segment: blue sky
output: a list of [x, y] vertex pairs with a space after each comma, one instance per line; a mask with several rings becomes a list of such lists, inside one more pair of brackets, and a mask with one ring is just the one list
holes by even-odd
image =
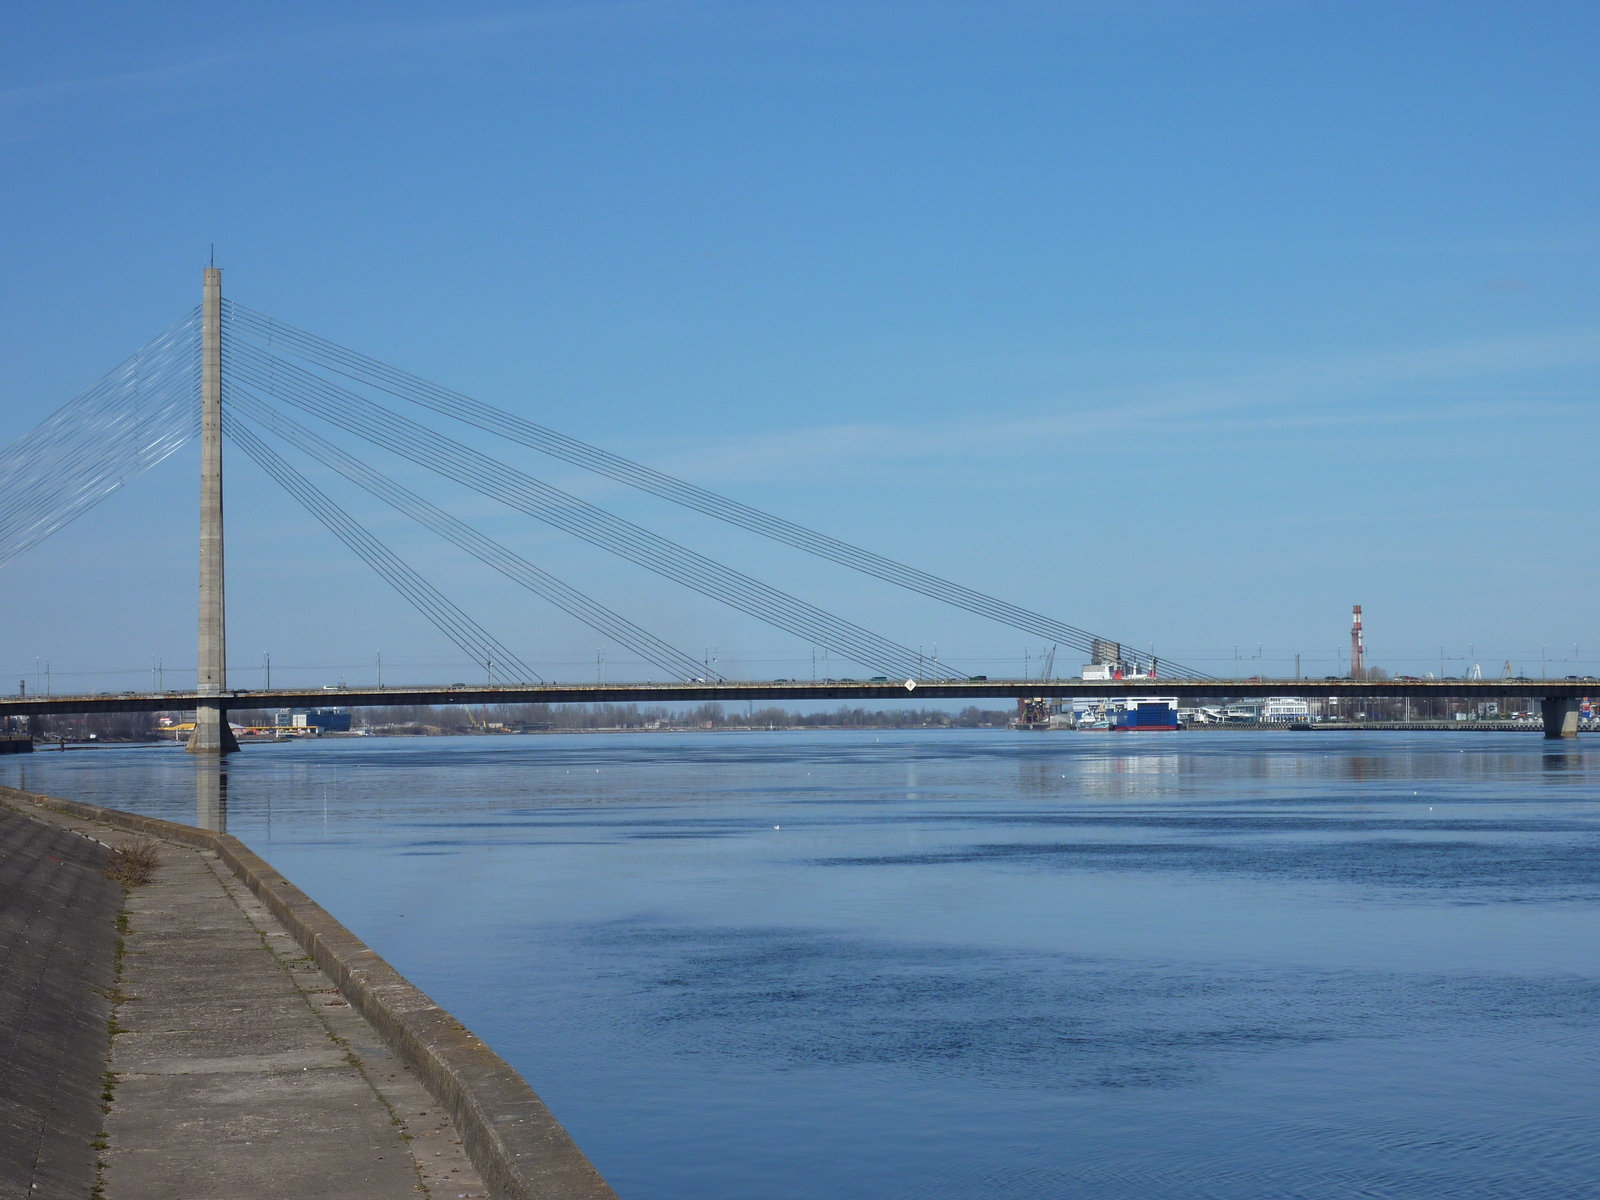
[[[1459, 671], [1469, 651], [1487, 670], [1600, 673], [1594, 511], [1599, 334], [1595, 50], [1600, 11], [1578, 4], [1155, 3], [668, 3], [39, 6], [9, 14], [0, 74], [0, 442], [13, 440], [194, 305], [212, 242], [235, 300], [566, 431], [963, 582], [1220, 673], [1339, 669], [1352, 602], [1366, 606], [1370, 660], [1400, 671]], [[137, 687], [152, 659], [193, 671], [195, 456], [184, 452], [4, 570], [3, 681], [48, 658], [61, 687]], [[237, 454], [229, 463], [229, 655], [240, 687], [269, 651], [282, 682], [366, 681], [381, 650], [390, 680], [459, 677], [461, 656]], [[901, 593], [505, 446], [501, 457], [882, 632], [977, 673], [1014, 673], [1038, 640]], [[732, 674], [804, 676], [811, 647], [439, 483], [428, 494], [692, 654], [712, 646]], [[594, 678], [596, 637], [335, 484], [327, 489], [497, 635], [554, 678]], [[612, 651], [611, 678], [643, 673]]]

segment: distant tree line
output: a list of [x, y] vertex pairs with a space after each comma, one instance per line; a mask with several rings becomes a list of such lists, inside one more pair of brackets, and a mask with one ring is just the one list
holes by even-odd
[[110, 742], [144, 742], [158, 740], [156, 714], [147, 712], [76, 714], [68, 715], [37, 715], [27, 719], [29, 731], [37, 738], [49, 740], [85, 741], [92, 740]]
[[589, 730], [836, 728], [970, 728], [1004, 726], [1010, 713], [969, 706], [955, 714], [933, 709], [870, 709], [842, 706], [835, 711], [801, 714], [773, 706], [732, 713], [721, 703], [712, 702], [681, 710], [660, 706], [642, 708], [635, 704], [526, 704], [375, 707], [355, 710], [356, 726], [391, 733], [465, 733], [477, 728], [580, 731]]

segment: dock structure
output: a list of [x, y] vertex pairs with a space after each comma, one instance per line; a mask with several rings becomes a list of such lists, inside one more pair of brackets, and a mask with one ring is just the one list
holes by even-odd
[[[118, 1200], [203, 1196], [392, 1200], [419, 1196], [567, 1200], [615, 1200], [615, 1194], [520, 1075], [238, 840], [223, 834], [0, 787], [0, 937], [0, 1033], [7, 1036], [0, 1066], [0, 1180], [19, 1184], [14, 1194], [44, 1200], [100, 1194]], [[134, 841], [156, 845], [160, 861], [152, 882], [123, 889], [101, 874], [113, 847]]]

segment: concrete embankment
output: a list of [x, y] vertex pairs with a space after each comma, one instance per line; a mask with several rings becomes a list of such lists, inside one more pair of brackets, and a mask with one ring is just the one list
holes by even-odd
[[100, 1096], [107, 1052], [121, 890], [104, 877], [106, 847], [46, 821], [0, 808], [0, 1198], [83, 1199], [95, 1185], [95, 1140], [101, 1127]]
[[[86, 945], [81, 957], [97, 974], [51, 984], [100, 998], [56, 1057], [89, 1082], [87, 1121], [57, 1118], [45, 1099], [25, 1099], [16, 1126], [59, 1127], [60, 1143], [93, 1148], [80, 1155], [110, 1200], [163, 1196], [487, 1196], [560, 1200], [614, 1200], [614, 1194], [531, 1089], [508, 1065], [290, 883], [231, 836], [1, 787], [8, 818], [80, 849], [82, 887], [93, 890], [107, 842], [159, 838], [162, 861], [154, 882], [127, 892], [120, 977], [115, 979], [117, 888], [66, 921]], [[7, 862], [40, 857], [6, 827]], [[35, 866], [20, 873], [23, 894], [40, 887]], [[9, 957], [0, 967], [7, 989], [14, 974]], [[15, 1056], [0, 1064], [8, 1085]]]

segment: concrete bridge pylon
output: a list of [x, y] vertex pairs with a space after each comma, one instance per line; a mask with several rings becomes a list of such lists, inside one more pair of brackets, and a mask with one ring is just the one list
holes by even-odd
[[226, 691], [221, 382], [221, 270], [212, 266], [204, 270], [201, 342], [201, 442], [198, 673], [195, 729], [186, 747], [190, 753], [223, 755], [239, 750], [220, 697]]
[[1545, 737], [1549, 739], [1569, 739], [1578, 737], [1581, 710], [1579, 697], [1570, 695], [1545, 697], [1540, 703]]

